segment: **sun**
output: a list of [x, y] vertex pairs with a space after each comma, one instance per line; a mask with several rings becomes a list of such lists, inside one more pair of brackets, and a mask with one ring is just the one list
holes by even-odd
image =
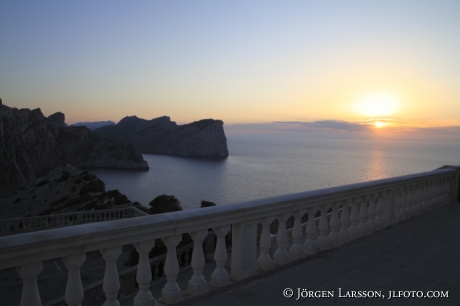
[[376, 128], [381, 128], [387, 125], [385, 124], [387, 123], [380, 121], [376, 121], [373, 123]]
[[[367, 117], [381, 117], [395, 114], [399, 109], [400, 103], [398, 98], [394, 96], [386, 94], [368, 94], [360, 99], [354, 106], [357, 112]], [[384, 125], [381, 121], [380, 123], [380, 127]], [[378, 128], [377, 124], [375, 124]]]

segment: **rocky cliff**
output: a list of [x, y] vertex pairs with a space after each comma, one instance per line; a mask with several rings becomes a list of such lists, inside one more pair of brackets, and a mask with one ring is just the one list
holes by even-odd
[[223, 122], [220, 120], [206, 119], [183, 125], [178, 125], [165, 116], [150, 120], [141, 119], [135, 116], [123, 118], [118, 124], [99, 128], [94, 131], [96, 133], [107, 139], [116, 140], [125, 143], [133, 143], [138, 150], [143, 153], [166, 154], [184, 156], [219, 157], [224, 157], [228, 156], [227, 142], [223, 127]]
[[148, 170], [147, 162], [143, 160], [142, 156], [133, 145], [113, 142], [105, 140], [85, 127], [66, 127], [63, 113], [57, 113], [46, 118], [39, 109], [32, 110], [11, 108], [2, 104], [0, 99], [0, 197], [8, 197], [17, 190], [26, 186], [37, 178], [57, 167], [66, 164], [70, 164], [81, 167], [97, 167], [118, 168], [142, 170]]

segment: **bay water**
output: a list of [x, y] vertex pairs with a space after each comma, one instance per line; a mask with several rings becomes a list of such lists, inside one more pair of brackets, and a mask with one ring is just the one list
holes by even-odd
[[137, 201], [145, 206], [157, 196], [162, 194], [173, 195], [180, 200], [183, 209], [199, 208], [202, 200], [211, 201], [219, 205], [285, 194], [318, 189], [433, 170], [444, 165], [460, 165], [460, 144], [445, 142], [402, 141], [346, 139], [291, 139], [275, 138], [267, 139], [228, 137], [229, 156], [224, 159], [215, 159], [195, 158], [148, 154], [142, 154], [150, 167], [149, 171], [108, 170], [102, 169], [92, 170], [106, 185], [106, 190], [117, 189], [132, 201]]

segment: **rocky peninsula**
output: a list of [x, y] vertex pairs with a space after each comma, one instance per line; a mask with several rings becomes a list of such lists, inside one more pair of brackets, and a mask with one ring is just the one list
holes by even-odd
[[142, 153], [163, 154], [183, 156], [214, 157], [224, 157], [228, 156], [227, 140], [223, 128], [223, 124], [222, 120], [206, 119], [183, 125], [178, 125], [166, 116], [148, 120], [142, 119], [135, 116], [130, 116], [122, 119], [118, 124], [105, 126], [93, 131], [108, 140], [115, 140], [126, 144], [131, 143]]

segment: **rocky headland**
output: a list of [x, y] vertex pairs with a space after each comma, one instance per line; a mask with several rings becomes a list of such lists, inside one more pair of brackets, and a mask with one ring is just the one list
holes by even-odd
[[132, 144], [117, 142], [105, 139], [84, 127], [67, 127], [65, 123], [65, 117], [63, 113], [56, 113], [45, 118], [40, 109], [16, 109], [3, 105], [0, 98], [0, 198], [9, 197], [19, 189], [24, 188], [41, 176], [45, 175], [55, 168], [67, 164], [71, 164], [78, 167], [90, 168], [94, 167], [130, 169], [137, 170], [148, 170], [148, 164]]
[[166, 116], [148, 120], [142, 119], [135, 116], [130, 116], [122, 119], [118, 124], [114, 125], [105, 126], [93, 131], [108, 140], [115, 140], [126, 144], [131, 143], [142, 153], [165, 154], [183, 156], [212, 157], [224, 157], [228, 156], [227, 140], [223, 128], [222, 120], [206, 119], [183, 125], [178, 125]]

